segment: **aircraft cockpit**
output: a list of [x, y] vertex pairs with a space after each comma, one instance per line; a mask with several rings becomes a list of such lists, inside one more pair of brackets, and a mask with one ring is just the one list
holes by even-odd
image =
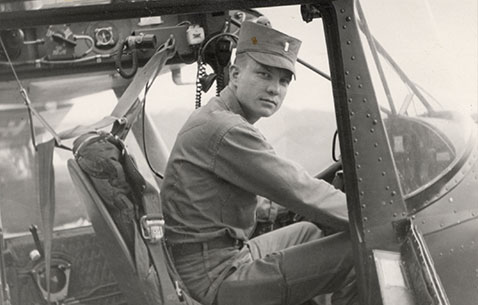
[[[376, 0], [296, 1], [232, 1], [0, 0], [0, 253], [0, 284], [0, 304], [131, 304], [131, 291], [125, 291], [124, 282], [111, 267], [88, 207], [82, 202], [67, 162], [75, 157], [71, 150], [75, 139], [85, 130], [118, 134], [145, 180], [159, 189], [169, 152], [180, 128], [190, 114], [220, 92], [228, 84], [228, 69], [234, 56], [236, 40], [243, 22], [260, 20], [302, 39], [303, 45], [298, 59], [296, 79], [292, 82], [284, 105], [275, 117], [259, 122], [257, 126], [280, 154], [299, 163], [312, 175], [337, 184], [346, 194], [362, 304], [391, 305], [395, 304], [472, 305], [477, 296], [478, 192], [476, 187], [478, 164], [478, 138], [476, 99], [476, 58], [476, 34], [473, 41], [461, 30], [477, 23], [464, 8], [476, 9], [476, 4], [455, 5], [425, 1], [417, 3]], [[306, 217], [288, 211], [257, 225], [266, 232]], [[42, 144], [53, 141], [51, 159], [42, 155]], [[309, 303], [315, 305], [330, 305], [330, 296]], [[447, 15], [457, 9], [462, 18]], [[53, 184], [55, 193], [43, 194]]]

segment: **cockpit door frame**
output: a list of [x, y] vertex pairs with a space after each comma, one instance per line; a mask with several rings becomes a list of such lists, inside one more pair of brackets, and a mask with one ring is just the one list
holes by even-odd
[[327, 46], [338, 130], [339, 134], [352, 236], [356, 258], [356, 269], [362, 304], [383, 304], [378, 288], [378, 281], [374, 259], [372, 250], [399, 251], [400, 245], [394, 225], [406, 219], [408, 215], [400, 186], [399, 180], [375, 93], [360, 39], [360, 30], [358, 26], [354, 0], [338, 0], [325, 4], [321, 3], [317, 5], [322, 15]]

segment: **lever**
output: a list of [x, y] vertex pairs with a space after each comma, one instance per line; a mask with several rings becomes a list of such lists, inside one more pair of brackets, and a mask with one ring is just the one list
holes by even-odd
[[36, 247], [42, 258], [45, 257], [44, 252], [44, 250], [41, 242], [39, 238], [38, 231], [38, 227], [35, 225], [31, 225], [29, 228], [29, 229], [31, 233]]
[[58, 33], [53, 33], [52, 36], [53, 40], [57, 41], [58, 42], [65, 42], [71, 46], [74, 47], [77, 45], [77, 42], [73, 40], [71, 40], [67, 38], [63, 37], [64, 36]]

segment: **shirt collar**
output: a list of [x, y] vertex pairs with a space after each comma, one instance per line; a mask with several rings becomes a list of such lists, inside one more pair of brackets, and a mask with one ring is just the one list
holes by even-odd
[[237, 98], [234, 91], [228, 86], [222, 90], [219, 97], [222, 102], [226, 107], [228, 110], [245, 118], [245, 114], [238, 99]]

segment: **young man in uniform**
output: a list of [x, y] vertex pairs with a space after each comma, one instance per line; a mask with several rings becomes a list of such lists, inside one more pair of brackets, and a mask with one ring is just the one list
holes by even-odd
[[192, 114], [179, 133], [167, 166], [161, 194], [166, 220], [166, 234], [178, 272], [192, 296], [205, 305], [300, 304], [320, 294], [333, 293], [332, 304], [358, 304], [354, 280], [352, 251], [348, 233], [343, 232], [322, 238], [320, 230], [313, 223], [301, 222], [248, 240], [255, 227], [255, 215], [258, 195], [269, 199], [320, 224], [342, 231], [348, 231], [348, 222], [345, 195], [325, 182], [312, 177], [297, 164], [277, 156], [271, 146], [253, 124], [263, 117], [270, 117], [280, 108], [295, 71], [294, 66], [301, 41], [266, 26], [246, 21], [241, 28], [234, 65], [230, 67], [230, 82], [218, 97], [212, 98], [207, 104]]

